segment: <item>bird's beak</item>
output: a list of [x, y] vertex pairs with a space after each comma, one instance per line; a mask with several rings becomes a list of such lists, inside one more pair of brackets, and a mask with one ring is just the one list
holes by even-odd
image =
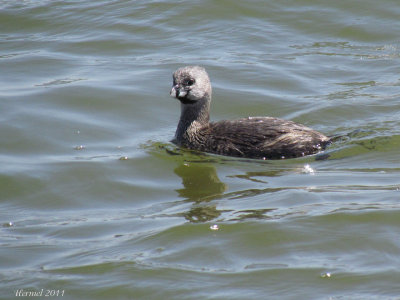
[[187, 93], [185, 90], [181, 90], [179, 86], [180, 85], [176, 85], [172, 87], [170, 94], [171, 97], [178, 98], [178, 99], [181, 98], [185, 97]]
[[179, 89], [178, 85], [174, 85], [176, 86], [173, 86], [170, 92], [170, 96], [176, 98], [178, 97], [178, 93]]

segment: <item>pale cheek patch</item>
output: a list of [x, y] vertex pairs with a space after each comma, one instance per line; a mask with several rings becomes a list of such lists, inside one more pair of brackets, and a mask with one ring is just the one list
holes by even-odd
[[193, 100], [199, 100], [204, 97], [204, 93], [203, 93], [197, 89], [192, 89], [190, 93], [187, 98]]

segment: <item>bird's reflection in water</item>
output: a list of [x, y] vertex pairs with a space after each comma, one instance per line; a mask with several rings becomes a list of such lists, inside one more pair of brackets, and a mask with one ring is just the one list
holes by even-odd
[[195, 204], [188, 212], [184, 213], [184, 217], [191, 222], [203, 222], [213, 220], [221, 215], [221, 211], [218, 211], [215, 205], [205, 205], [205, 203], [218, 198], [225, 192], [226, 186], [218, 177], [215, 167], [211, 164], [203, 163], [197, 163], [184, 163], [179, 165], [174, 171], [182, 180], [183, 188], [176, 190], [180, 196], [185, 198], [190, 201], [195, 202]]

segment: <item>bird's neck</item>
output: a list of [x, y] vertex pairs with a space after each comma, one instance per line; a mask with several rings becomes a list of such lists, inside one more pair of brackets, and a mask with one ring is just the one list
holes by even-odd
[[197, 130], [202, 127], [208, 125], [209, 121], [210, 98], [207, 94], [207, 96], [193, 104], [181, 104], [181, 113], [180, 118], [176, 132], [175, 137], [176, 141], [180, 144], [184, 144], [186, 140], [190, 140], [191, 136], [194, 136]]

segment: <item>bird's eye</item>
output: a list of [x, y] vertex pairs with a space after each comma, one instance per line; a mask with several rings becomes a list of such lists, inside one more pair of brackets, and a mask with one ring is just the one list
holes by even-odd
[[194, 79], [190, 79], [187, 81], [187, 85], [189, 86], [191, 86], [195, 83]]

